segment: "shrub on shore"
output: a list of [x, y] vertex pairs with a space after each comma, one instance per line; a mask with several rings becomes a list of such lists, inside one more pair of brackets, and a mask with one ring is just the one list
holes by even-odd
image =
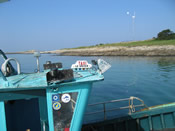
[[157, 40], [168, 40], [175, 39], [175, 33], [169, 29], [165, 29], [167, 30], [164, 30], [158, 33], [157, 38]]

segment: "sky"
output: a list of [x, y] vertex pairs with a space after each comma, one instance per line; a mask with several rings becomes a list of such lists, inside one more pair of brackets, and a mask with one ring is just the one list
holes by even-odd
[[[40, 51], [44, 51], [55, 50], [65, 48], [70, 48], [82, 46], [88, 46], [103, 43], [103, 44], [121, 42], [135, 40], [145, 40], [150, 39], [157, 36], [159, 32], [165, 29], [169, 29], [175, 32], [175, 0], [11, 0], [8, 2], [0, 3], [0, 48], [6, 52], [34, 50]], [[133, 17], [135, 11], [135, 19], [131, 18]], [[126, 13], [129, 12], [129, 15]]]

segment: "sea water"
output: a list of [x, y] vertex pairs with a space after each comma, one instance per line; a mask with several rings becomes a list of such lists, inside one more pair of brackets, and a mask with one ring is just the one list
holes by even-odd
[[[173, 102], [175, 102], [175, 57], [120, 57], [115, 56], [103, 57], [91, 57], [69, 56], [58, 56], [50, 54], [43, 54], [40, 58], [40, 66], [43, 71], [43, 65], [46, 61], [59, 62], [63, 62], [63, 67], [68, 69], [73, 64], [78, 60], [86, 60], [90, 63], [93, 59], [97, 60], [97, 59], [101, 58], [111, 64], [111, 68], [106, 72], [104, 74], [105, 78], [104, 81], [99, 81], [101, 82], [94, 83], [89, 101], [89, 104], [100, 102], [113, 100], [118, 99], [128, 98], [132, 96], [138, 97], [144, 101], [147, 106], [151, 106]], [[21, 67], [22, 72], [33, 72], [37, 69], [36, 62], [36, 58], [31, 55], [17, 54], [19, 55], [7, 55], [11, 58], [16, 58], [20, 61]], [[85, 116], [85, 122], [93, 120], [101, 119], [105, 118], [103, 113], [97, 113], [99, 114]], [[120, 111], [110, 112], [107, 115], [108, 118], [114, 116], [122, 116], [120, 115], [128, 113], [128, 108], [124, 111]], [[123, 103], [110, 104], [106, 105], [106, 109], [115, 108], [122, 106], [128, 106], [128, 102]], [[91, 112], [103, 110], [103, 105], [95, 107], [88, 107], [87, 112]]]

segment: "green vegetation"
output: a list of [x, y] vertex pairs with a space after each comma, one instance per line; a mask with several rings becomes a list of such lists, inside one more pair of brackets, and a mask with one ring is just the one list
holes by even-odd
[[155, 45], [159, 46], [166, 45], [175, 45], [175, 33], [169, 29], [165, 29], [167, 30], [163, 30], [157, 34], [157, 38], [154, 37], [154, 38], [150, 40], [140, 41], [123, 42], [117, 43], [105, 44], [101, 43], [93, 46], [85, 46], [74, 48], [69, 48], [66, 50], [73, 49], [83, 49], [97, 47], [110, 47], [123, 46], [128, 47], [143, 46], [155, 46]]
[[143, 46], [151, 46], [155, 45], [159, 46], [166, 45], [175, 45], [175, 39], [173, 40], [148, 40], [142, 41], [126, 42], [117, 43], [105, 44], [100, 44], [93, 46], [86, 46], [74, 48], [68, 48], [71, 49], [83, 49], [87, 48], [100, 47], [110, 47], [123, 46], [128, 47]]
[[119, 46], [126, 46], [130, 47], [139, 46], [147, 46], [160, 45], [158, 46], [167, 45], [175, 45], [175, 40], [146, 40], [144, 41], [140, 41], [132, 42], [124, 43], [120, 43], [116, 44], [118, 43], [108, 44], [112, 46], [114, 45]]
[[165, 29], [167, 30], [164, 30], [158, 33], [157, 38], [155, 39], [160, 40], [168, 40], [175, 39], [175, 33], [169, 29]]

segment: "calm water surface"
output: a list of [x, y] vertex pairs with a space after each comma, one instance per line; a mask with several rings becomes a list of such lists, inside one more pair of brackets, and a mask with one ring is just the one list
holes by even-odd
[[[174, 91], [175, 93], [175, 57], [88, 57], [66, 56], [42, 55], [40, 59], [41, 67], [43, 71], [42, 65], [49, 60], [53, 62], [62, 62], [64, 68], [70, 68], [73, 63], [77, 60], [88, 60], [89, 62], [94, 59], [102, 58], [108, 62], [113, 66], [104, 74], [105, 78], [105, 81], [95, 83], [92, 90], [90, 100], [89, 98], [89, 103], [93, 103], [111, 100], [116, 99], [126, 98], [131, 96], [135, 96], [140, 98], [144, 101], [146, 105], [150, 106], [167, 103], [174, 102], [175, 98]], [[22, 72], [33, 72], [36, 68], [36, 59], [31, 55], [8, 55], [8, 57], [15, 57], [21, 62]], [[94, 108], [88, 108], [88, 111], [94, 111]], [[85, 119], [89, 119], [85, 117]], [[118, 104], [121, 105], [123, 104]], [[108, 105], [111, 106], [113, 105]]]

